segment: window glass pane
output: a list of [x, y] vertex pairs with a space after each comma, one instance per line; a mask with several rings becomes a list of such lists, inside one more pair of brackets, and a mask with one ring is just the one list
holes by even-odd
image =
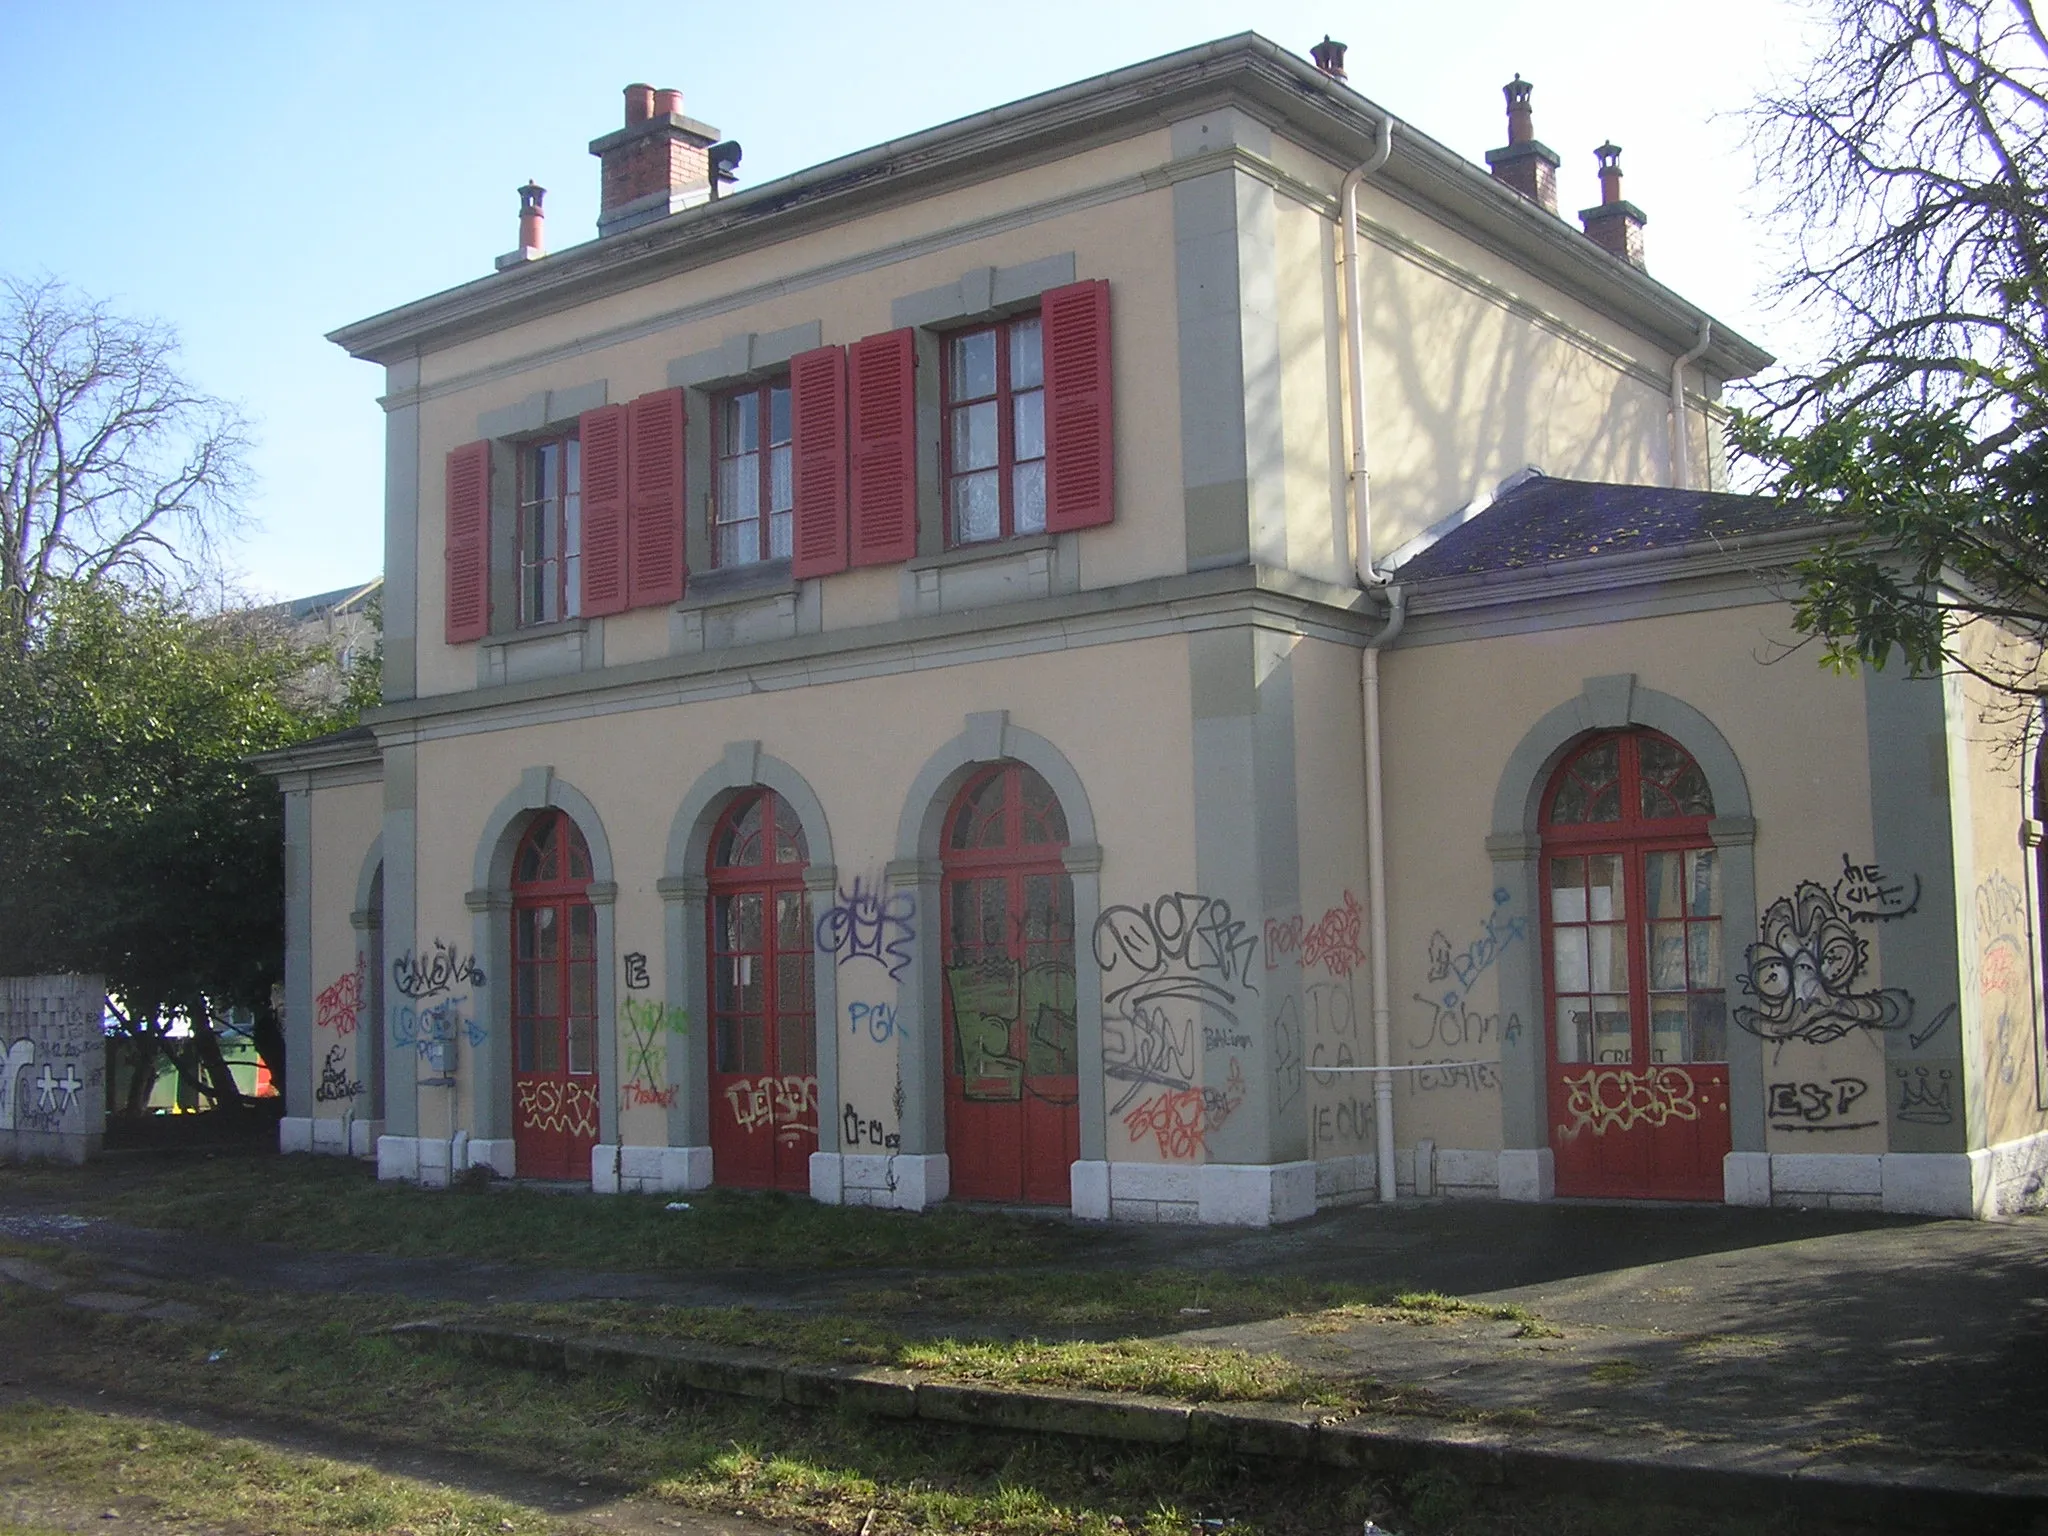
[[1694, 990], [1717, 989], [1723, 987], [1721, 934], [1718, 922], [1698, 922], [1689, 926], [1688, 984]]
[[729, 1074], [739, 1072], [740, 1051], [739, 1046], [740, 1025], [738, 1020], [731, 1018], [721, 1018], [716, 1022], [715, 1035], [715, 1070], [721, 1073]]
[[1684, 885], [1684, 855], [1672, 852], [1652, 852], [1645, 855], [1645, 914], [1650, 920], [1683, 916]]
[[565, 539], [569, 552], [562, 561], [561, 604], [563, 617], [577, 617], [580, 613], [580, 509], [572, 503], [565, 517]]
[[770, 413], [769, 443], [774, 444], [788, 444], [791, 440], [791, 391], [787, 385], [777, 385], [769, 389]]
[[521, 964], [516, 967], [516, 986], [514, 1004], [514, 1011], [523, 1017], [529, 1017], [540, 1012], [540, 994], [535, 978], [539, 969], [531, 964]]
[[1585, 822], [1589, 791], [1577, 778], [1567, 775], [1560, 784], [1553, 798], [1550, 814], [1553, 822], [1563, 826]]
[[552, 1019], [536, 1021], [536, 1036], [535, 1071], [544, 1074], [558, 1074], [562, 1071], [561, 1030], [558, 1022]]
[[1726, 1006], [1724, 993], [1717, 992], [1708, 994], [1695, 994], [1688, 999], [1691, 1031], [1691, 1060], [1703, 1062], [1723, 1062], [1727, 1061]]
[[539, 960], [553, 960], [559, 957], [559, 933], [556, 910], [551, 906], [528, 910], [528, 915], [531, 921], [531, 947], [528, 952], [532, 958]]
[[1588, 916], [1584, 886], [1586, 870], [1584, 858], [1571, 857], [1550, 859], [1551, 915], [1555, 922], [1584, 922]]
[[715, 852], [714, 864], [723, 867], [745, 867], [762, 863], [762, 841], [764, 826], [764, 811], [769, 797], [757, 793], [733, 819]]
[[766, 1071], [768, 1066], [768, 1053], [767, 1028], [764, 1018], [748, 1018], [741, 1021], [740, 1029], [742, 1070], [751, 1074], [759, 1074]]
[[1022, 839], [1027, 845], [1066, 844], [1070, 835], [1057, 797], [1040, 775], [1028, 767], [1020, 767], [1016, 773], [1021, 803]]
[[596, 1011], [595, 980], [595, 967], [589, 964], [572, 964], [569, 968], [569, 1013], [572, 1018], [588, 1019], [594, 1016]]
[[595, 1073], [595, 1022], [589, 1018], [571, 1019], [568, 1029], [568, 1071], [576, 1075], [589, 1075]]
[[757, 523], [748, 522], [736, 525], [721, 524], [717, 531], [716, 564], [721, 567], [736, 567], [756, 562], [759, 539]]
[[1692, 1060], [1688, 1047], [1688, 1012], [1685, 998], [1671, 998], [1652, 1001], [1650, 1059], [1652, 1063], [1679, 1063]]
[[1650, 990], [1658, 992], [1684, 991], [1687, 984], [1687, 952], [1686, 925], [1681, 922], [1651, 924], [1649, 936]]
[[1628, 952], [1625, 929], [1617, 925], [1594, 927], [1588, 930], [1591, 989], [1598, 991], [1625, 992], [1628, 986]]
[[1618, 784], [1609, 784], [1594, 792], [1588, 804], [1586, 818], [1589, 823], [1615, 822], [1620, 820], [1620, 788]]
[[527, 1013], [536, 1018], [558, 1018], [561, 1011], [559, 967], [553, 964], [536, 964], [525, 968], [530, 978], [528, 993], [524, 1001]]
[[1030, 316], [1014, 321], [1010, 329], [1011, 347], [1010, 386], [1013, 391], [1038, 387], [1042, 382], [1042, 357], [1041, 324], [1039, 316]]
[[1713, 814], [1712, 796], [1696, 763], [1680, 748], [1666, 740], [1645, 734], [1637, 738], [1643, 782], [1641, 813], [1647, 818]]
[[756, 954], [737, 954], [721, 957], [714, 965], [716, 988], [715, 1007], [718, 1012], [759, 1012], [763, 1007], [765, 995], [765, 966]]
[[[789, 892], [778, 892], [775, 897], [776, 930], [775, 939], [778, 948], [799, 955], [807, 952], [809, 945], [809, 928], [805, 896], [801, 891]], [[793, 1006], [791, 1000], [785, 998], [784, 1007]]]
[[1627, 1064], [1633, 1060], [1628, 1005], [1625, 995], [1592, 998], [1594, 1026], [1593, 1038], [1594, 1060], [1604, 1064]]
[[786, 511], [771, 514], [769, 521], [769, 559], [789, 558], [792, 553], [792, 529], [793, 513]]
[[1553, 966], [1555, 990], [1559, 992], [1586, 992], [1590, 985], [1587, 931], [1579, 927], [1560, 927], [1553, 931]]
[[[786, 1076], [810, 1077], [816, 1073], [814, 1034], [807, 1021], [785, 1016], [779, 1023], [777, 1031], [778, 1072]], [[807, 1124], [811, 1117], [807, 1112], [801, 1119]]]
[[955, 478], [953, 485], [953, 506], [955, 525], [955, 542], [964, 544], [999, 538], [1001, 533], [999, 475], [995, 470]]
[[570, 928], [570, 957], [572, 961], [588, 961], [594, 958], [595, 948], [595, 910], [592, 906], [576, 905], [569, 908]]
[[807, 987], [809, 976], [805, 955], [784, 953], [777, 956], [775, 963], [777, 994], [776, 1003], [781, 1014], [788, 1017], [809, 1017], [813, 1010], [809, 1006]]
[[[580, 829], [572, 822], [563, 817], [557, 824], [565, 831], [568, 860], [568, 877], [574, 880], [589, 880], [592, 874], [588, 845]], [[594, 929], [594, 915], [592, 919]]]
[[759, 447], [759, 398], [755, 391], [728, 397], [724, 414], [724, 452], [729, 455], [750, 454]]
[[1556, 1026], [1555, 1031], [1556, 1059], [1561, 1062], [1585, 1062], [1591, 1060], [1593, 1051], [1590, 1006], [1587, 998], [1561, 998], [1556, 1005]]
[[723, 948], [729, 951], [759, 952], [765, 947], [764, 893], [749, 891], [724, 898], [726, 917]]
[[792, 478], [793, 450], [786, 444], [772, 449], [769, 456], [769, 507], [771, 511], [789, 511], [793, 505], [793, 482]]
[[950, 345], [949, 374], [952, 399], [956, 401], [992, 396], [996, 389], [996, 337], [994, 331], [982, 331], [954, 337]]
[[1593, 855], [1588, 858], [1589, 914], [1593, 920], [1623, 920], [1627, 916], [1621, 857], [1614, 855]]
[[1044, 395], [1041, 390], [1016, 395], [1012, 401], [1013, 439], [1013, 458], [1018, 461], [1042, 458], [1045, 452], [1044, 417]]
[[1039, 533], [1045, 531], [1045, 463], [1040, 460], [1017, 465], [1013, 470], [1013, 532], [1018, 534]]
[[537, 1056], [535, 1037], [535, 1027], [532, 1020], [522, 1018], [516, 1022], [514, 1033], [515, 1072], [530, 1072], [534, 1070]]
[[1689, 914], [1695, 917], [1719, 916], [1721, 912], [1721, 890], [1720, 863], [1716, 849], [1689, 851], [1685, 856], [1687, 868], [1686, 888]]
[[958, 408], [951, 413], [951, 468], [956, 472], [994, 467], [999, 459], [998, 407], [994, 401], [988, 401]]
[[564, 469], [562, 492], [565, 498], [572, 501], [580, 498], [580, 439], [571, 437], [565, 441], [564, 448]]

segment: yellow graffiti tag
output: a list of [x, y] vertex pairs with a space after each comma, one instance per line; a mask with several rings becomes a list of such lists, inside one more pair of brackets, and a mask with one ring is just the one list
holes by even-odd
[[1570, 1121], [1561, 1131], [1565, 1139], [1575, 1139], [1580, 1132], [1588, 1130], [1597, 1137], [1615, 1129], [1627, 1131], [1642, 1123], [1657, 1128], [1671, 1121], [1697, 1121], [1700, 1109], [1693, 1099], [1695, 1086], [1688, 1072], [1675, 1066], [1636, 1071], [1590, 1068], [1581, 1076], [1561, 1079], [1568, 1091], [1565, 1109]]

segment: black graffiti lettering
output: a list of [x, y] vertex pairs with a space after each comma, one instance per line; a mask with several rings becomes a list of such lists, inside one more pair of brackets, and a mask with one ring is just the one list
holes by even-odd
[[884, 1133], [882, 1122], [877, 1119], [863, 1119], [853, 1105], [849, 1103], [844, 1106], [842, 1121], [842, 1141], [848, 1149], [869, 1146], [893, 1153], [900, 1148], [900, 1135], [896, 1133]]
[[647, 990], [651, 986], [647, 957], [643, 952], [628, 952], [622, 958], [624, 982], [628, 990], [636, 991]]
[[1910, 877], [1910, 890], [1904, 881], [1888, 879], [1879, 864], [1854, 864], [1845, 852], [1842, 856], [1843, 873], [1832, 892], [1838, 907], [1849, 920], [1861, 922], [1883, 922], [1911, 915], [1916, 910], [1921, 891], [1921, 882], [1917, 874]]
[[344, 1047], [336, 1042], [327, 1051], [315, 1093], [318, 1102], [344, 1102], [364, 1094], [366, 1090], [362, 1083], [349, 1076], [343, 1063]]
[[1832, 1131], [1867, 1129], [1880, 1123], [1875, 1120], [1849, 1121], [1852, 1108], [1870, 1092], [1867, 1080], [1855, 1077], [1836, 1077], [1824, 1083], [1816, 1081], [1783, 1081], [1770, 1083], [1767, 1093], [1768, 1112], [1773, 1130]]
[[415, 1000], [447, 993], [458, 983], [479, 989], [486, 984], [484, 974], [477, 965], [474, 956], [465, 956], [441, 939], [435, 939], [432, 953], [415, 954], [409, 950], [392, 961], [392, 975], [395, 988], [404, 996]]

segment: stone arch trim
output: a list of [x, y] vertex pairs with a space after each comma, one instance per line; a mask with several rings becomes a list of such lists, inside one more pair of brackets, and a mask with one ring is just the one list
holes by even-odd
[[493, 1145], [473, 1150], [473, 1160], [508, 1169], [512, 1166], [510, 924], [512, 862], [520, 836], [534, 815], [549, 808], [563, 811], [575, 822], [589, 849], [593, 870], [588, 894], [597, 915], [599, 1146], [616, 1145], [619, 1138], [616, 933], [614, 907], [617, 894], [615, 866], [604, 822], [593, 802], [547, 765], [526, 768], [517, 786], [500, 800], [486, 819], [474, 855], [472, 888], [464, 898], [472, 916], [472, 953], [483, 959], [485, 1043], [470, 1049], [475, 1084], [470, 1097], [473, 1138]]
[[945, 816], [959, 787], [974, 769], [994, 761], [1017, 760], [1040, 774], [1058, 797], [1070, 831], [1065, 860], [1072, 881], [1076, 936], [1077, 1043], [1080, 1063], [1080, 1158], [1087, 1163], [1106, 1158], [1100, 977], [1091, 940], [1100, 911], [1099, 873], [1102, 857], [1094, 812], [1082, 778], [1064, 753], [1049, 739], [1009, 722], [1007, 710], [968, 714], [963, 732], [936, 750], [913, 779], [900, 814], [895, 857], [885, 875], [891, 888], [916, 890], [921, 918], [915, 943], [914, 986], [904, 988], [899, 1005], [906, 1095], [902, 1130], [905, 1150], [937, 1155], [945, 1150], [944, 1090], [941, 1019], [942, 947], [937, 941], [941, 876], [940, 845]]
[[[1503, 1125], [1502, 1194], [1518, 1198], [1544, 1198], [1550, 1193], [1548, 1112], [1544, 1094], [1548, 1041], [1540, 951], [1540, 813], [1542, 792], [1570, 747], [1590, 732], [1643, 727], [1663, 733], [1690, 752], [1708, 780], [1717, 812], [1708, 833], [1722, 856], [1724, 873], [1723, 940], [1729, 990], [1735, 989], [1734, 966], [1757, 930], [1757, 910], [1753, 848], [1756, 828], [1746, 776], [1730, 743], [1708, 716], [1680, 698], [1640, 686], [1632, 673], [1586, 678], [1579, 694], [1543, 714], [1508, 755], [1498, 782], [1487, 843], [1498, 899], [1524, 924], [1528, 941], [1505, 949], [1498, 964], [1502, 1015], [1518, 1017], [1525, 1025], [1514, 1042], [1504, 1042], [1501, 1054]], [[1763, 1043], [1731, 1025], [1729, 1044], [1731, 1134], [1737, 1153], [1764, 1148]]]
[[352, 917], [360, 914], [366, 917], [372, 910], [372, 904], [377, 894], [377, 880], [383, 865], [383, 837], [381, 829], [369, 846], [360, 865]]
[[613, 859], [603, 821], [592, 801], [572, 784], [556, 776], [552, 767], [543, 766], [526, 769], [518, 786], [500, 801], [487, 819], [478, 843], [473, 872], [473, 891], [501, 895], [509, 893], [511, 859], [517, 843], [517, 835], [532, 814], [549, 808], [565, 811], [581, 830], [592, 856], [593, 885], [611, 885], [615, 879]]
[[726, 799], [742, 790], [757, 787], [773, 790], [796, 812], [805, 835], [811, 867], [834, 865], [829, 825], [820, 799], [802, 774], [781, 759], [762, 752], [759, 741], [729, 742], [719, 762], [700, 776], [685, 795], [671, 823], [663, 869], [666, 878], [702, 878], [713, 824]]
[[[684, 795], [671, 823], [658, 890], [664, 902], [664, 966], [667, 1006], [702, 1020], [708, 988], [706, 863], [714, 824], [732, 797], [748, 789], [765, 788], [779, 795], [798, 817], [810, 857], [803, 876], [814, 914], [831, 901], [836, 881], [832, 838], [822, 802], [801, 771], [763, 750], [758, 740], [728, 742], [719, 760], [699, 776]], [[704, 1183], [716, 1178], [710, 1155], [709, 1028], [690, 1030], [687, 1048], [668, 1051], [670, 1082], [679, 1092], [669, 1115], [669, 1144], [703, 1150]], [[837, 981], [832, 966], [820, 963], [813, 966], [820, 1153], [837, 1154], [840, 1123], [833, 1107], [839, 1103]]]

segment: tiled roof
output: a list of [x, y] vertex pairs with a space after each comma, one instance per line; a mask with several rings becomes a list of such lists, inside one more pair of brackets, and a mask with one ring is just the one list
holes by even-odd
[[1409, 582], [1536, 568], [1560, 562], [1712, 542], [1729, 543], [1761, 535], [1820, 528], [1827, 520], [1792, 504], [1765, 497], [1581, 481], [1534, 475], [1505, 491], [1484, 510], [1458, 524], [1394, 569], [1399, 580]]

